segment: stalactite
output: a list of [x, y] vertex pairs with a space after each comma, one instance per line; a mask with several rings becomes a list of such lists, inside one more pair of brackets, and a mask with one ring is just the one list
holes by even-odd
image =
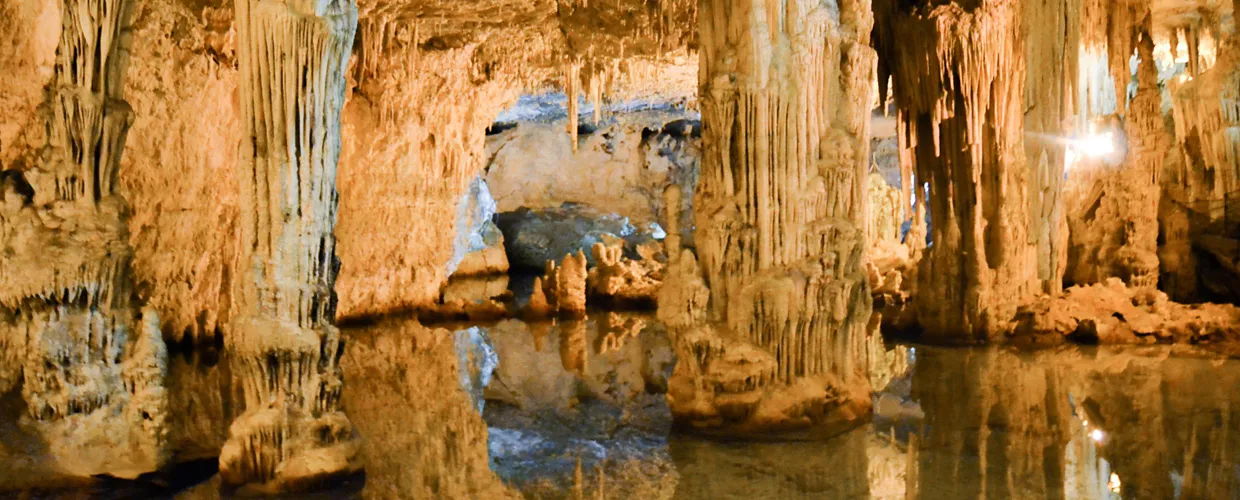
[[[704, 151], [701, 177], [695, 201], [697, 258], [686, 252], [675, 260], [660, 300], [660, 315], [678, 335], [679, 360], [668, 397], [677, 421], [711, 432], [753, 433], [787, 431], [821, 436], [828, 429], [852, 420], [869, 405], [856, 397], [868, 387], [857, 363], [871, 309], [870, 293], [861, 265], [865, 230], [870, 107], [875, 55], [867, 45], [871, 16], [868, 2], [844, 2], [836, 13], [813, 2], [773, 0], [712, 0], [702, 3], [700, 83]], [[703, 278], [709, 289], [709, 324], [701, 321], [699, 288], [690, 284]]]
[[898, 129], [911, 149], [917, 180], [928, 184], [933, 243], [920, 263], [917, 304], [919, 321], [926, 335], [967, 341], [996, 335], [1005, 328], [1017, 305], [1039, 285], [1036, 248], [1030, 241], [1029, 193], [1030, 175], [1024, 152], [1022, 107], [1026, 77], [1025, 50], [1021, 33], [1022, 4], [1015, 0], [989, 0], [967, 10], [958, 4], [909, 8], [885, 1], [877, 6], [883, 20], [878, 31], [887, 71], [893, 76], [900, 123]]
[[579, 97], [581, 77], [582, 61], [578, 60], [567, 64], [565, 74], [565, 91], [567, 95], [567, 109], [568, 119], [567, 126], [573, 152], [576, 153], [578, 149], [578, 137]]
[[296, 482], [355, 469], [356, 444], [351, 425], [339, 405], [342, 382], [339, 365], [342, 338], [334, 326], [335, 298], [333, 287], [338, 269], [333, 236], [338, 198], [334, 184], [340, 148], [340, 112], [344, 101], [345, 73], [357, 23], [357, 5], [345, 0], [317, 5], [315, 11], [302, 11], [296, 4], [272, 4], [258, 0], [236, 1], [242, 120], [247, 130], [241, 145], [238, 179], [241, 187], [242, 227], [240, 259], [243, 276], [235, 281], [233, 331], [227, 340], [236, 370], [244, 383], [245, 411], [233, 424], [220, 458], [221, 476], [229, 483], [276, 489], [296, 486]]
[[118, 167], [134, 113], [122, 95], [130, 40], [129, 21], [133, 3], [126, 0], [66, 0], [61, 3], [61, 28], [52, 81], [46, 90], [45, 118], [50, 135], [40, 165], [0, 178], [0, 347], [0, 392], [8, 392], [19, 380], [27, 411], [20, 423], [40, 437], [55, 469], [67, 474], [85, 476], [100, 474], [131, 477], [157, 469], [167, 461], [166, 398], [162, 387], [167, 357], [155, 310], [143, 309], [135, 295], [131, 271], [132, 251], [127, 242], [128, 206], [116, 192]]

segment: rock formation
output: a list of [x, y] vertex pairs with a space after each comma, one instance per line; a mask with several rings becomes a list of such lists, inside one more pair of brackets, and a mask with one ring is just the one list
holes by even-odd
[[1240, 138], [1235, 133], [1240, 117], [1235, 108], [1240, 99], [1240, 51], [1234, 37], [1225, 41], [1213, 68], [1179, 77], [1182, 82], [1169, 82], [1173, 95], [1173, 112], [1177, 145], [1169, 158], [1162, 178], [1163, 196], [1162, 236], [1165, 242], [1159, 257], [1164, 279], [1160, 282], [1175, 300], [1183, 301], [1215, 298], [1235, 301], [1240, 295], [1236, 277], [1240, 275], [1240, 256], [1235, 237], [1240, 217], [1236, 214], [1237, 192], [1240, 187]]
[[659, 262], [656, 253], [661, 251], [658, 244], [644, 245], [637, 249], [643, 254], [640, 260], [627, 259], [623, 255], [623, 246], [596, 243], [592, 249], [597, 265], [589, 270], [587, 277], [587, 297], [614, 307], [651, 305], [656, 304], [659, 287], [662, 283], [665, 264]]
[[1022, 306], [1015, 319], [1011, 334], [1016, 340], [1041, 344], [1055, 344], [1067, 341], [1090, 344], [1102, 343], [1107, 344], [1171, 342], [1196, 344], [1217, 343], [1240, 339], [1240, 308], [1230, 305], [1207, 304], [1187, 305], [1171, 302], [1166, 294], [1152, 287], [1128, 287], [1116, 277], [1099, 284], [1073, 287], [1060, 297], [1044, 296], [1030, 304]]
[[662, 194], [668, 186], [680, 187], [686, 205], [682, 211], [686, 236], [692, 235], [692, 195], [697, 181], [700, 158], [701, 125], [696, 113], [666, 108], [666, 104], [654, 103], [654, 109], [625, 110], [623, 106], [638, 106], [642, 103], [620, 103], [608, 108], [612, 115], [598, 124], [588, 120], [580, 127], [584, 133], [579, 135], [580, 149], [575, 155], [568, 146], [557, 118], [549, 123], [531, 112], [548, 106], [545, 98], [522, 98], [515, 106], [501, 113], [499, 120], [511, 119], [515, 121], [498, 122], [487, 137], [487, 179], [501, 212], [512, 212], [524, 207], [534, 210], [559, 208], [566, 202], [585, 204], [600, 210], [625, 215], [636, 227], [656, 221], [666, 229], [668, 225], [663, 219]]
[[1108, 156], [1094, 161], [1084, 157], [1073, 166], [1067, 182], [1070, 232], [1066, 281], [1083, 285], [1101, 282], [1114, 276], [1135, 287], [1156, 286], [1160, 274], [1157, 249], [1159, 201], [1161, 190], [1159, 179], [1172, 141], [1161, 112], [1161, 95], [1153, 51], [1151, 20], [1147, 13], [1143, 26], [1134, 29], [1140, 39], [1136, 46], [1139, 59], [1136, 93], [1130, 103], [1119, 102], [1119, 109], [1124, 113], [1123, 128], [1104, 124], [1093, 132], [1102, 138], [1111, 137], [1123, 162], [1114, 163]]
[[45, 445], [50, 469], [57, 474], [76, 476], [105, 475], [131, 477], [160, 468], [168, 459], [166, 418], [167, 402], [163, 386], [167, 357], [157, 313], [137, 299], [132, 273], [133, 253], [127, 237], [128, 204], [117, 192], [119, 166], [134, 113], [124, 97], [128, 52], [133, 43], [129, 24], [134, 4], [126, 0], [89, 1], [67, 0], [60, 3], [59, 42], [38, 118], [44, 122], [41, 148], [32, 146], [38, 135], [28, 138], [30, 150], [18, 149], [14, 168], [0, 175], [0, 394], [19, 386], [25, 410], [20, 427]]
[[[714, 0], [702, 4], [700, 99], [703, 121], [703, 161], [695, 203], [697, 257], [668, 248], [674, 259], [660, 301], [660, 313], [674, 333], [679, 359], [668, 396], [674, 417], [684, 426], [698, 431], [756, 435], [778, 431], [803, 436], [828, 436], [861, 416], [869, 406], [868, 382], [861, 373], [860, 350], [871, 308], [870, 292], [862, 268], [866, 214], [866, 178], [869, 140], [868, 123], [875, 55], [867, 44], [872, 19], [867, 2], [845, 2], [838, 11], [812, 1]], [[709, 304], [703, 304], [702, 288], [708, 289]]]
[[503, 234], [493, 221], [496, 210], [496, 204], [484, 179], [480, 177], [472, 181], [468, 191], [462, 198], [458, 206], [456, 223], [458, 234], [454, 244], [454, 253], [447, 265], [447, 273], [451, 276], [468, 276], [506, 273], [510, 266], [504, 249]]
[[558, 267], [555, 261], [550, 260], [546, 262], [545, 275], [535, 279], [533, 294], [527, 307], [527, 316], [534, 318], [547, 318], [558, 314], [573, 317], [583, 317], [586, 312], [586, 300], [587, 266], [584, 253], [579, 251], [575, 254], [565, 255]]
[[237, 181], [240, 185], [241, 227], [238, 276], [233, 295], [234, 323], [224, 345], [231, 353], [234, 373], [243, 380], [245, 412], [234, 421], [220, 457], [221, 476], [226, 483], [264, 489], [297, 488], [300, 482], [357, 469], [355, 430], [340, 407], [342, 338], [334, 323], [336, 304], [334, 286], [339, 268], [333, 235], [338, 199], [335, 182], [340, 146], [340, 111], [344, 102], [346, 69], [357, 24], [357, 6], [349, 0], [312, 4], [272, 3], [261, 0], [236, 1], [242, 121], [246, 131], [240, 147]]
[[932, 246], [922, 256], [918, 287], [918, 320], [926, 335], [944, 339], [967, 340], [991, 338], [1001, 333], [1017, 307], [1028, 295], [1039, 290], [1037, 250], [1030, 237], [1029, 190], [1035, 186], [1025, 160], [1022, 132], [1026, 62], [1021, 20], [1022, 3], [1015, 0], [988, 0], [938, 5], [932, 2], [900, 3], [883, 0], [875, 6], [880, 18], [877, 45], [882, 48], [886, 73], [893, 77], [895, 101], [899, 109], [900, 133], [909, 148], [918, 183], [928, 183]]

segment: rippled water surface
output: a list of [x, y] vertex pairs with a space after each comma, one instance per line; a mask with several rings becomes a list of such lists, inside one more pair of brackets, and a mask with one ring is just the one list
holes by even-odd
[[[870, 375], [876, 386], [874, 420], [826, 442], [717, 442], [674, 431], [663, 392], [675, 359], [669, 337], [650, 315], [599, 313], [585, 321], [533, 324], [509, 320], [462, 333], [424, 328], [411, 321], [394, 320], [348, 329], [349, 343], [341, 363], [347, 377], [343, 405], [364, 439], [365, 473], [302, 495], [323, 498], [577, 498], [889, 498], [1240, 498], [1240, 362], [1183, 347], [1080, 348], [1028, 351], [1005, 348], [946, 348], [873, 344], [882, 355]], [[225, 359], [194, 352], [173, 357], [168, 382], [173, 416], [169, 439], [178, 465], [135, 481], [97, 480], [65, 484], [40, 467], [39, 444], [22, 430], [20, 394], [0, 398], [0, 490], [19, 490], [36, 497], [111, 498], [216, 498], [222, 495], [213, 462], [240, 400]], [[457, 371], [461, 362], [480, 366], [479, 338], [487, 337], [499, 361], [485, 389], [480, 389], [475, 370]]]

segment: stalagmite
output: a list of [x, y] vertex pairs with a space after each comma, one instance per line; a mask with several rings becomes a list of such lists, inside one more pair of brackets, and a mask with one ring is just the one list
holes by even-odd
[[48, 134], [43, 151], [27, 153], [34, 164], [23, 170], [5, 170], [0, 177], [0, 394], [19, 387], [26, 411], [18, 423], [23, 431], [37, 436], [53, 473], [74, 476], [106, 475], [132, 477], [155, 470], [167, 462], [166, 396], [163, 386], [167, 357], [157, 314], [139, 302], [131, 273], [133, 251], [128, 242], [129, 207], [117, 191], [118, 171], [133, 113], [123, 94], [131, 37], [129, 23], [134, 4], [127, 0], [65, 0], [60, 3], [60, 32], [53, 72], [41, 110]]
[[340, 146], [340, 112], [344, 101], [345, 73], [357, 23], [357, 6], [350, 0], [339, 0], [314, 4], [272, 2], [268, 0], [240, 0], [236, 1], [241, 106], [246, 133], [240, 146], [238, 176], [242, 207], [240, 263], [233, 296], [234, 323], [225, 345], [231, 351], [233, 369], [243, 381], [244, 413], [234, 421], [220, 457], [221, 476], [226, 483], [273, 490], [297, 487], [298, 483], [356, 469], [357, 444], [353, 427], [339, 406], [342, 383], [339, 361], [342, 338], [333, 324], [336, 300], [333, 288], [338, 270], [333, 237], [337, 204], [335, 178]]
[[865, 233], [870, 104], [875, 55], [867, 43], [872, 20], [867, 1], [843, 2], [838, 12], [812, 0], [711, 0], [701, 4], [700, 100], [703, 120], [703, 161], [695, 202], [697, 259], [687, 251], [675, 259], [660, 299], [659, 314], [675, 334], [678, 360], [667, 398], [677, 422], [703, 432], [759, 435], [778, 431], [805, 437], [824, 437], [855, 421], [869, 408], [868, 381], [862, 373], [861, 350], [871, 310], [870, 292], [861, 265]]
[[926, 335], [948, 340], [969, 341], [994, 337], [1004, 330], [1020, 301], [1040, 289], [1037, 249], [1030, 237], [1029, 191], [1032, 181], [1024, 153], [1023, 112], [1026, 63], [1020, 18], [1023, 11], [1020, 0], [984, 0], [976, 4], [906, 5], [886, 0], [875, 6], [881, 19], [878, 40], [888, 72], [893, 76], [900, 123], [899, 131], [911, 149], [918, 182], [928, 183], [933, 246], [921, 258], [917, 302], [919, 324]]
[[543, 318], [558, 314], [570, 317], [584, 317], [586, 311], [587, 265], [584, 253], [580, 251], [578, 253], [565, 255], [558, 267], [555, 261], [547, 261], [544, 276], [535, 279], [534, 291], [526, 310], [527, 318]]

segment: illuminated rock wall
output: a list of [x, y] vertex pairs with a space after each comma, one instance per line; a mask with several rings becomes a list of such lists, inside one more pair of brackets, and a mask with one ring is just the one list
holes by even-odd
[[[0, 176], [0, 394], [14, 389], [18, 383], [27, 410], [20, 423], [23, 431], [33, 435], [46, 447], [49, 465], [55, 472], [74, 476], [107, 475], [133, 477], [160, 467], [167, 459], [166, 398], [163, 385], [167, 357], [155, 310], [143, 307], [135, 293], [132, 272], [133, 253], [127, 238], [128, 205], [117, 192], [119, 164], [134, 114], [123, 93], [131, 38], [129, 24], [133, 3], [125, 0], [93, 1], [66, 0], [59, 5], [59, 41], [43, 103], [29, 121], [43, 121], [42, 131], [18, 138], [15, 154], [6, 155], [14, 168]], [[29, 35], [32, 46], [40, 43], [37, 34], [14, 34], [19, 43]], [[48, 4], [39, 20], [54, 16]], [[26, 149], [41, 140], [42, 148]]]

